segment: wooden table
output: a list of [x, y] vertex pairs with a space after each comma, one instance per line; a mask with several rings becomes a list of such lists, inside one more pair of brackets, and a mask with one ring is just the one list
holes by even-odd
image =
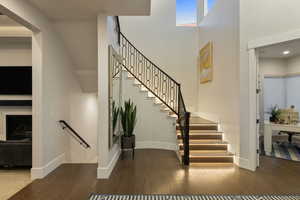
[[300, 123], [295, 125], [290, 124], [292, 125], [280, 124], [270, 123], [269, 121], [265, 121], [264, 126], [264, 147], [266, 155], [271, 155], [272, 149], [272, 141], [273, 131], [278, 131], [299, 133], [300, 135]]

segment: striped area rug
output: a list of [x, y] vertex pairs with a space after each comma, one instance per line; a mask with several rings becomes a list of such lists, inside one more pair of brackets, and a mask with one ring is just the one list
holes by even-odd
[[274, 142], [273, 145], [273, 147], [272, 156], [283, 159], [296, 161], [300, 162], [300, 148], [297, 146], [292, 144], [286, 143], [278, 143]]
[[242, 196], [236, 195], [100, 195], [94, 194], [90, 196], [89, 200], [300, 200], [300, 195], [240, 195]]

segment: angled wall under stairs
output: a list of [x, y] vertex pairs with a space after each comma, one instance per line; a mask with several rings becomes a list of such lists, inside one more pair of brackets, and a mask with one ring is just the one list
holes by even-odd
[[152, 97], [148, 93], [134, 78], [128, 76], [128, 72], [123, 71], [123, 81], [122, 96], [123, 100], [131, 99], [137, 106], [137, 122], [135, 130], [136, 138], [136, 148], [152, 148], [156, 149], [177, 150], [178, 148], [175, 131], [176, 131], [176, 118], [168, 116], [168, 112], [163, 110], [162, 104], [157, 101]]

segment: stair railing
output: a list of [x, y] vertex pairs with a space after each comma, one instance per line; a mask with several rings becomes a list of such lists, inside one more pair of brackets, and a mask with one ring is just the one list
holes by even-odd
[[66, 122], [67, 121], [61, 120], [59, 122], [62, 127], [63, 130], [67, 129], [70, 130], [66, 132], [68, 133], [85, 148], [87, 149], [91, 147], [90, 146], [75, 130]]
[[124, 68], [150, 92], [168, 108], [172, 112], [168, 114], [176, 114], [178, 118], [177, 122], [179, 125], [179, 129], [182, 137], [183, 143], [183, 149], [184, 153], [182, 157], [182, 160], [185, 165], [189, 165], [189, 128], [190, 114], [191, 113], [187, 112], [183, 97], [181, 90], [181, 85], [176, 81], [169, 75], [164, 71], [156, 65], [149, 59], [130, 42], [121, 32], [118, 17], [116, 17], [119, 35], [119, 54], [114, 51], [112, 47], [110, 49], [114, 52], [110, 54], [111, 58], [114, 62], [118, 62], [121, 56], [122, 63], [122, 67]]

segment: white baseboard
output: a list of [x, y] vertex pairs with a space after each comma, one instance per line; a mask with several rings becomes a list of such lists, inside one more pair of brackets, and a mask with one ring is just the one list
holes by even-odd
[[168, 150], [177, 151], [178, 149], [178, 144], [174, 143], [164, 142], [145, 141], [141, 141], [143, 142], [136, 142], [136, 149], [159, 149]]
[[98, 167], [97, 170], [97, 178], [100, 179], [107, 179], [109, 178], [112, 171], [113, 171], [114, 167], [116, 164], [118, 160], [121, 153], [121, 152], [120, 148], [115, 154], [108, 165], [109, 166], [103, 167]]
[[235, 155], [234, 163], [240, 167], [241, 168], [242, 168], [249, 170], [254, 171], [257, 169], [253, 169], [250, 165], [250, 163], [248, 159], [243, 158], [236, 156]]
[[44, 166], [39, 168], [32, 168], [31, 171], [31, 178], [32, 180], [37, 179], [41, 179], [45, 177], [50, 173], [53, 171], [62, 164], [65, 163], [66, 158], [64, 153], [58, 156], [54, 159]]

